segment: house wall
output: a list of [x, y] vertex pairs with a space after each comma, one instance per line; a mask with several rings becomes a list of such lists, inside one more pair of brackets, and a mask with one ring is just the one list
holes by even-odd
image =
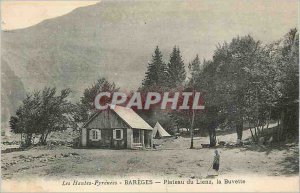
[[126, 135], [127, 141], [127, 148], [130, 149], [132, 148], [133, 136], [133, 130], [130, 128], [128, 128], [126, 134], [127, 132], [127, 137]]
[[[127, 135], [126, 128], [120, 129], [123, 131], [123, 135], [122, 139], [114, 139], [113, 134], [114, 129], [100, 129], [96, 128], [90, 129], [92, 128], [88, 129], [87, 130], [87, 145], [88, 147], [101, 148], [108, 148], [119, 149], [123, 149], [127, 147]], [[95, 141], [91, 140], [91, 130], [94, 130], [92, 129], [96, 129], [100, 131], [101, 138], [99, 140]]]
[[[86, 130], [87, 147], [101, 148], [105, 148], [122, 149], [127, 147], [127, 129], [130, 129], [128, 125], [119, 117], [113, 112], [109, 110], [105, 111], [103, 111], [97, 114], [85, 127], [87, 131]], [[96, 129], [100, 131], [101, 132], [101, 136], [100, 140], [94, 141], [91, 138], [91, 131], [92, 129]], [[121, 139], [115, 139], [114, 136], [114, 130], [118, 130], [116, 129], [121, 129], [123, 132], [123, 138]]]
[[82, 128], [81, 133], [81, 146], [85, 147], [86, 145], [87, 147], [87, 135], [86, 128]]
[[[89, 123], [85, 125], [81, 132], [81, 143], [85, 148], [85, 143], [87, 147], [100, 148], [106, 148], [121, 149], [126, 148], [130, 149], [134, 147], [132, 146], [133, 140], [133, 129], [126, 124], [115, 112], [110, 110], [106, 111], [103, 111], [99, 113], [91, 119]], [[145, 143], [152, 143], [152, 131], [146, 130], [141, 130], [141, 137], [142, 143], [144, 147], [152, 147], [152, 145], [145, 145]], [[101, 139], [96, 141], [91, 139], [91, 130], [96, 129], [101, 131]], [[123, 139], [114, 139], [113, 131], [117, 129], [122, 129], [123, 133]], [[147, 136], [147, 140], [145, 139]]]
[[145, 137], [144, 134], [145, 133], [144, 130], [141, 130], [140, 134], [141, 136], [141, 142], [143, 146], [144, 147], [145, 147], [144, 138]]
[[128, 125], [119, 117], [112, 111], [110, 110], [106, 110], [101, 112], [89, 122], [86, 126], [86, 128], [98, 128], [102, 129], [115, 128], [128, 128]]

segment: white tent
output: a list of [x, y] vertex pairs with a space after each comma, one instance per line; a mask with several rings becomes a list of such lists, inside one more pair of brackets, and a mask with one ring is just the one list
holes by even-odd
[[153, 129], [153, 135], [152, 133], [153, 138], [157, 138], [157, 137], [161, 138], [166, 137], [171, 137], [171, 135], [166, 131], [165, 130], [161, 125], [157, 122]]

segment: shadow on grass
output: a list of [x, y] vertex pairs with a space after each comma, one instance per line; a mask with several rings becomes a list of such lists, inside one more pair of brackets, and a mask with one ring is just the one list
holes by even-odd
[[299, 174], [299, 150], [298, 148], [294, 148], [292, 153], [286, 157], [280, 162], [278, 163], [284, 167], [285, 168], [281, 170], [281, 173], [285, 175], [292, 175]]
[[243, 151], [248, 151], [265, 152], [267, 156], [268, 155], [273, 152], [276, 151], [285, 151], [282, 153], [286, 155], [286, 157], [285, 158], [278, 162], [277, 163], [278, 165], [283, 166], [283, 169], [279, 172], [284, 175], [288, 175], [286, 176], [292, 175], [299, 174], [299, 149], [298, 142], [291, 145], [286, 144], [286, 143], [281, 142], [275, 144], [264, 146], [255, 144], [244, 146], [244, 148], [240, 150]]
[[264, 152], [268, 155], [274, 151], [284, 151], [284, 150], [288, 152], [290, 151], [290, 147], [286, 146], [286, 144], [284, 143], [275, 143], [277, 144], [266, 145], [262, 145], [254, 144], [241, 146], [244, 148], [240, 151], [249, 151]]

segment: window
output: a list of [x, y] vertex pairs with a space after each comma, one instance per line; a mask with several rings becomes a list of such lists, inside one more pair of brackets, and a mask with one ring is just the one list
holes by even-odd
[[95, 130], [93, 130], [92, 133], [92, 139], [98, 139], [98, 132]]
[[121, 137], [121, 130], [116, 130], [116, 139], [120, 139]]
[[113, 138], [116, 140], [122, 140], [123, 138], [123, 130], [121, 129], [115, 129], [113, 132], [113, 136], [114, 134]]
[[98, 129], [94, 129], [90, 130], [90, 140], [95, 141], [99, 141], [101, 138], [101, 131]]

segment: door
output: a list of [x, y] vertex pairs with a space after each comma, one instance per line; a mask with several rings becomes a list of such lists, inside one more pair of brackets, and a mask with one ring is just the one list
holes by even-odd
[[140, 130], [134, 129], [133, 130], [133, 143], [141, 143]]
[[149, 135], [149, 131], [144, 131], [144, 139], [145, 147], [148, 148], [150, 147], [150, 142]]

